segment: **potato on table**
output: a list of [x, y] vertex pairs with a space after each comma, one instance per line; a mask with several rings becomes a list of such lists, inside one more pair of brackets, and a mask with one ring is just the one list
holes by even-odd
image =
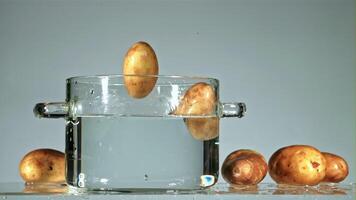
[[301, 185], [316, 185], [321, 182], [324, 178], [326, 173], [326, 161], [324, 157], [321, 152], [317, 149], [311, 146], [305, 145], [294, 145], [290, 146], [284, 147], [274, 153], [271, 157], [268, 164], [269, 168], [269, 173], [273, 180], [280, 184]]
[[331, 153], [326, 152], [322, 152], [322, 153], [326, 160], [326, 174], [323, 180], [321, 181], [326, 182], [332, 182], [337, 183], [342, 181], [348, 176], [349, 172], [349, 168], [347, 163], [346, 160], [339, 156]]
[[259, 153], [255, 151], [246, 149], [242, 149], [233, 152], [229, 154], [223, 163], [221, 171], [224, 180], [233, 185], [255, 185], [262, 181], [266, 175], [268, 169], [267, 164], [263, 156]]
[[56, 183], [65, 183], [65, 158], [64, 153], [56, 150], [50, 149], [38, 149], [33, 151], [32, 151], [25, 155], [21, 161], [19, 165], [19, 169], [20, 175], [24, 181], [29, 182], [38, 182], [49, 183], [47, 182]]

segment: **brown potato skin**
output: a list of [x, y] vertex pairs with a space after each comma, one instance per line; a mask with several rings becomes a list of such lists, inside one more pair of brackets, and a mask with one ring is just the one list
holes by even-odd
[[268, 164], [269, 169], [269, 173], [273, 180], [280, 184], [301, 185], [317, 185], [322, 181], [325, 176], [326, 172], [326, 161], [324, 157], [321, 152], [317, 149], [311, 146], [305, 145], [293, 145], [284, 147], [276, 151], [271, 157]]
[[189, 132], [192, 136], [194, 139], [204, 141], [213, 139], [217, 137], [218, 137], [219, 129], [219, 118], [215, 117], [210, 117], [208, 118], [187, 118], [185, 119], [185, 123], [187, 127]]
[[[127, 52], [124, 58], [123, 65], [123, 75], [133, 75], [131, 76], [124, 76], [124, 84], [130, 96], [136, 98], [143, 98], [151, 92], [155, 86], [158, 77], [150, 77], [150, 75], [158, 75], [159, 67], [157, 58], [155, 53], [152, 47], [146, 42], [140, 41], [141, 42], [134, 43]], [[140, 76], [138, 75], [149, 75], [147, 76]]]
[[213, 87], [212, 86], [208, 84], [203, 82], [199, 82], [191, 86], [185, 93], [174, 113], [174, 114], [179, 115], [207, 115], [211, 114], [214, 110], [216, 106], [217, 100], [216, 94]]
[[322, 182], [330, 182], [337, 183], [342, 181], [348, 176], [349, 172], [349, 168], [347, 163], [345, 159], [344, 159], [340, 156], [330, 153], [326, 152], [322, 152], [322, 153], [326, 160], [326, 174]]
[[53, 149], [38, 149], [33, 151], [32, 151], [25, 155], [21, 161], [19, 165], [19, 171], [20, 175], [24, 181], [28, 182], [32, 182], [34, 183], [38, 182], [49, 183], [47, 182], [56, 183], [65, 183], [65, 158], [64, 153]]
[[259, 153], [255, 151], [247, 149], [242, 149], [233, 152], [227, 156], [223, 163], [221, 170], [222, 175], [225, 181], [233, 185], [256, 185], [262, 181], [267, 174], [268, 168], [266, 161], [263, 156]]
[[[173, 114], [178, 115], [190, 115], [194, 116], [201, 115], [209, 115], [213, 114], [217, 103], [217, 99], [215, 91], [213, 87], [205, 82], [200, 82], [193, 85], [187, 90]], [[210, 140], [218, 137], [219, 129], [219, 118], [215, 117], [209, 117], [205, 118], [185, 118], [184, 120], [187, 127], [193, 138], [204, 141], [205, 140]]]

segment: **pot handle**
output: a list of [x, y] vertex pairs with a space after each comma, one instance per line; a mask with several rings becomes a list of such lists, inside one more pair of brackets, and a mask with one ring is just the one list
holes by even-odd
[[36, 104], [33, 110], [35, 116], [41, 118], [63, 118], [67, 116], [68, 114], [68, 110], [69, 110], [68, 106], [66, 102], [52, 102], [50, 103], [40, 103]]
[[240, 102], [236, 103], [236, 102], [234, 103], [221, 103], [221, 116], [222, 118], [229, 117], [236, 117], [241, 118], [245, 116], [246, 112], [246, 107], [245, 103]]

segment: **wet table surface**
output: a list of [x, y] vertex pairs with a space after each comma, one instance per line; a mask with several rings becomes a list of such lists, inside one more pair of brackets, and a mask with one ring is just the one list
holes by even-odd
[[316, 186], [289, 186], [277, 185], [273, 183], [262, 183], [255, 187], [249, 186], [231, 187], [227, 184], [221, 183], [214, 186], [208, 189], [202, 190], [187, 191], [165, 190], [144, 190], [133, 192], [106, 192], [102, 191], [98, 192], [93, 192], [75, 193], [65, 186], [53, 185], [26, 185], [23, 183], [0, 183], [0, 199], [70, 199], [121, 199], [125, 200], [134, 199], [170, 199], [181, 200], [190, 199], [194, 200], [205, 199], [289, 199], [356, 199], [356, 183], [346, 184], [324, 184]]

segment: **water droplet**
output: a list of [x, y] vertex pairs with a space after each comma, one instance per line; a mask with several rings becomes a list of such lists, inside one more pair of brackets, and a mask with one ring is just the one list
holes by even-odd
[[85, 179], [85, 174], [84, 173], [80, 173], [78, 177], [80, 179]]
[[177, 186], [177, 184], [173, 182], [174, 183], [172, 183], [167, 184], [171, 187]]
[[94, 90], [92, 88], [90, 91], [90, 94], [94, 95], [92, 94], [94, 94]]
[[100, 182], [106, 185], [107, 184], [108, 184], [109, 179], [103, 178], [102, 179], [101, 177]]
[[178, 194], [178, 191], [176, 190], [167, 190], [166, 193], [169, 194]]
[[74, 82], [75, 86], [78, 82], [76, 81]]
[[78, 183], [79, 188], [80, 187], [84, 187], [84, 182], [80, 181]]
[[144, 180], [147, 181], [148, 181], [148, 175], [146, 173], [144, 176]]

